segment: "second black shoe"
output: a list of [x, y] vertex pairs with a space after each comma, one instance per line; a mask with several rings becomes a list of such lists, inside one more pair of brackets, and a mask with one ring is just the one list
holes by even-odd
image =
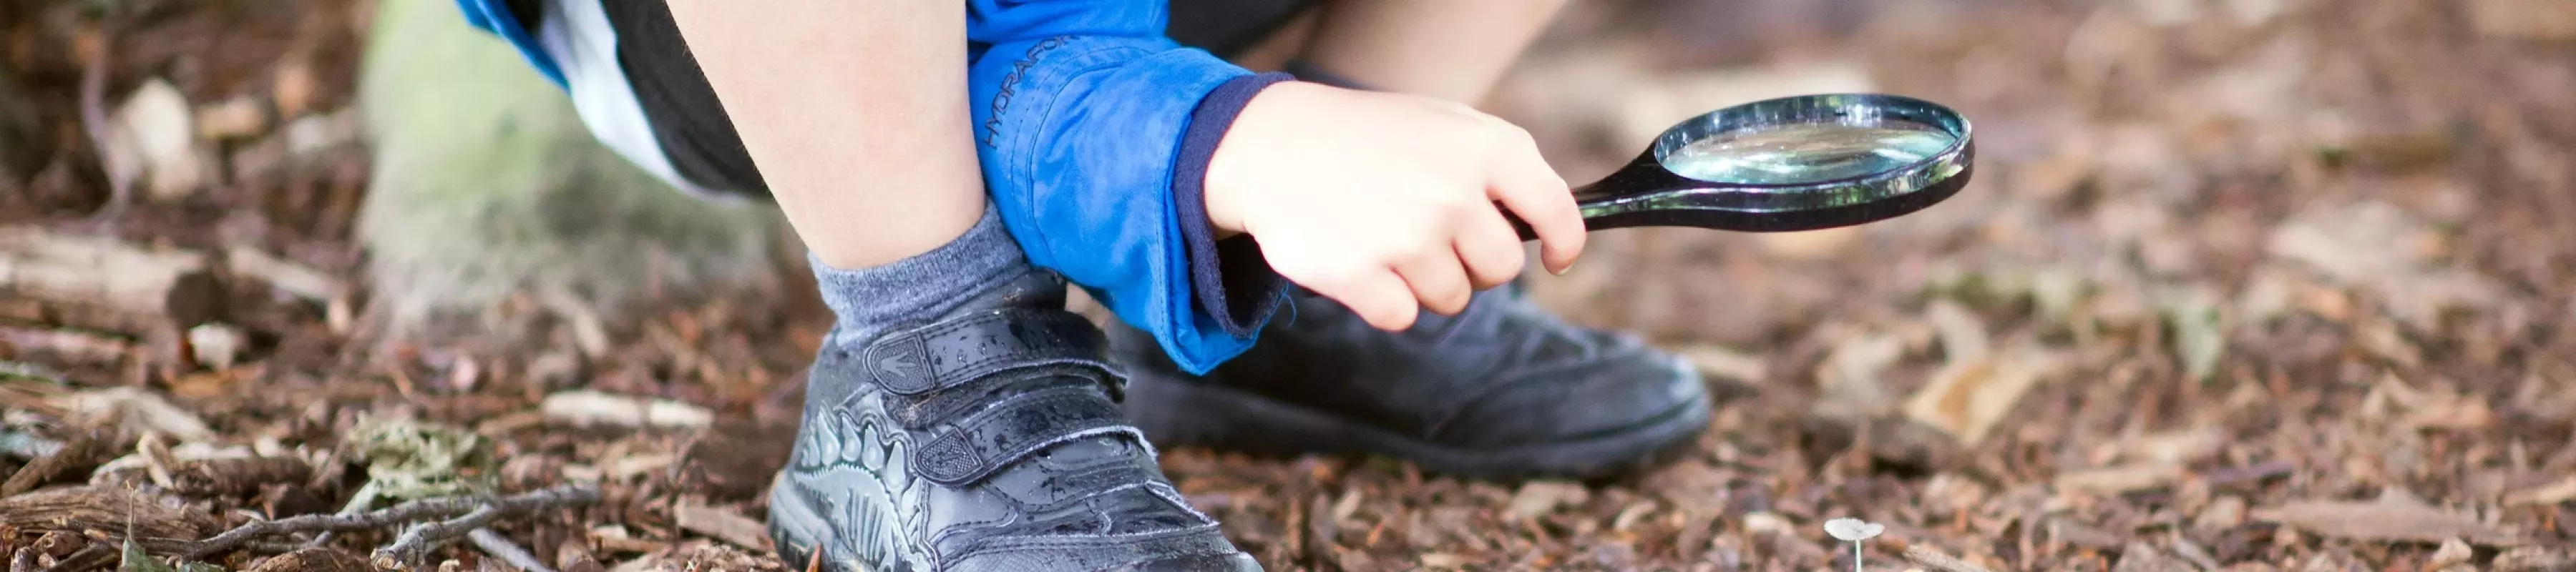
[[1161, 472], [1153, 451], [1117, 408], [1120, 379], [1104, 362], [1104, 338], [1095, 326], [1063, 308], [1063, 282], [1051, 274], [1033, 273], [933, 322], [893, 328], [862, 347], [826, 348], [810, 371], [805, 413], [790, 465], [779, 475], [771, 493], [770, 529], [781, 557], [800, 570], [813, 563], [832, 571], [1103, 570], [1170, 571], [1258, 571], [1258, 563], [1232, 546], [1211, 519], [1189, 507]]
[[1379, 330], [1334, 301], [1302, 292], [1272, 320], [1253, 348], [1202, 377], [1183, 373], [1142, 330], [1112, 325], [1113, 352], [1133, 377], [1126, 405], [1132, 419], [1158, 443], [1280, 453], [1376, 454], [1412, 461], [1429, 471], [1472, 477], [1602, 478], [1635, 469], [1705, 432], [1712, 406], [1702, 380], [1688, 363], [1632, 338], [1563, 323], [1520, 295], [1517, 285], [1478, 293], [1465, 311], [1453, 318], [1425, 312], [1414, 327], [1398, 334]]

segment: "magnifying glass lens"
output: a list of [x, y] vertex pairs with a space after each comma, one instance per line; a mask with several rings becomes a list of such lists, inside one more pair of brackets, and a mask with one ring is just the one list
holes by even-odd
[[1750, 125], [1734, 130], [1718, 132], [1670, 151], [1660, 161], [1675, 175], [1714, 183], [1756, 185], [1796, 185], [1860, 177], [1896, 170], [1943, 152], [1958, 141], [1948, 129], [1892, 117], [1863, 120], [1851, 119]]

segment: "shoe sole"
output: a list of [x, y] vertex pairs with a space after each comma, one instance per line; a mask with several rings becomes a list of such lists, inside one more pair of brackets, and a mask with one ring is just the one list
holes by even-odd
[[786, 494], [789, 485], [783, 472], [773, 482], [768, 517], [768, 528], [778, 557], [794, 569], [841, 570], [833, 563], [813, 560], [822, 550], [822, 545], [830, 535], [828, 523], [801, 495]]
[[1412, 461], [1425, 471], [1479, 479], [1563, 478], [1588, 480], [1615, 477], [1662, 462], [1690, 444], [1706, 430], [1713, 413], [1705, 394], [1624, 428], [1589, 438], [1500, 448], [1464, 449], [1438, 444], [1246, 392], [1210, 385], [1180, 382], [1138, 383], [1129, 387], [1125, 407], [1132, 422], [1161, 446], [1210, 446], [1250, 452], [1290, 455], [1308, 453], [1356, 455], [1374, 454]]

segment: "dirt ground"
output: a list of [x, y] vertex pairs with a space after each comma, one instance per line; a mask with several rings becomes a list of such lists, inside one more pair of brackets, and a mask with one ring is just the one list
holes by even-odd
[[[1221, 519], [1236, 543], [1276, 570], [1531, 569], [1848, 570], [1854, 546], [1828, 535], [1826, 520], [1853, 517], [1884, 527], [1862, 545], [1862, 566], [1888, 570], [2576, 570], [2576, 223], [2576, 92], [2576, 4], [2560, 0], [2127, 0], [2082, 2], [1629, 0], [1577, 3], [1488, 106], [1535, 133], [1570, 181], [1605, 174], [1670, 122], [1729, 103], [1809, 91], [1888, 91], [1952, 104], [1974, 122], [1980, 153], [1976, 182], [1940, 207], [1867, 227], [1763, 236], [1682, 229], [1603, 231], [1571, 276], [1538, 278], [1536, 295], [1577, 322], [1637, 332], [1698, 361], [1721, 398], [1712, 431], [1680, 459], [1635, 477], [1599, 483], [1457, 481], [1384, 459], [1258, 458], [1201, 450], [1168, 450], [1164, 464], [1193, 504]], [[813, 352], [824, 320], [794, 279], [655, 310], [632, 326], [569, 318], [531, 298], [490, 309], [485, 333], [435, 345], [374, 345], [351, 224], [369, 176], [366, 150], [346, 112], [368, 5], [328, 0], [1, 2], [0, 167], [0, 254], [0, 319], [0, 550], [13, 569], [94, 569], [191, 555], [219, 533], [261, 520], [336, 511], [366, 488], [392, 499], [527, 493], [570, 482], [598, 487], [595, 503], [544, 497], [413, 563], [443, 568], [501, 566], [506, 543], [557, 569], [803, 569], [765, 560], [761, 496], [793, 429], [798, 371]], [[312, 535], [275, 536], [206, 558], [237, 569], [359, 568], [406, 529], [357, 525], [291, 557], [266, 558]], [[29, 290], [44, 250], [89, 252], [76, 264], [135, 279], [81, 305]], [[107, 134], [141, 158], [102, 157], [91, 133], [152, 112], [126, 101], [172, 97], [186, 130], [170, 154], [149, 134]]]

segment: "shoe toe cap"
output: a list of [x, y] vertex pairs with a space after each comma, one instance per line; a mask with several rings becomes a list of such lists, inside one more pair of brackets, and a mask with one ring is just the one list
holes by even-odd
[[1519, 445], [1611, 439], [1647, 432], [1675, 432], [1679, 426], [1704, 423], [1710, 405], [1706, 387], [1693, 369], [1676, 357], [1646, 348], [1636, 348], [1571, 367], [1522, 372], [1462, 406], [1437, 429], [1449, 440], [1489, 445]]

